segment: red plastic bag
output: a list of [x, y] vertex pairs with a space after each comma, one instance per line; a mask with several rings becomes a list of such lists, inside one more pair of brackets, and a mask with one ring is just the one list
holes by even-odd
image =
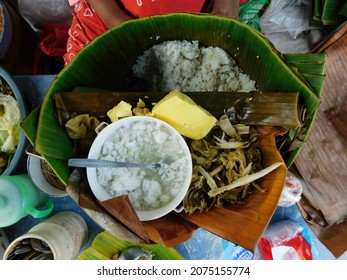
[[[47, 74], [42, 69], [47, 68], [46, 64], [47, 65], [51, 59], [62, 59], [62, 58], [66, 51], [66, 45], [67, 43], [69, 26], [62, 24], [49, 24], [44, 27], [42, 34], [40, 36], [40, 41], [37, 49], [35, 54], [33, 74], [36, 75], [43, 74]], [[55, 60], [53, 64], [59, 64]], [[60, 71], [58, 68], [56, 71], [56, 73]]]
[[303, 227], [297, 223], [291, 220], [284, 220], [274, 224], [270, 224], [264, 234], [261, 238], [259, 242], [259, 247], [263, 260], [313, 260], [312, 249], [310, 244], [303, 234]]
[[68, 25], [58, 24], [50, 24], [46, 26], [45, 27], [41, 36], [41, 40], [39, 44], [40, 49], [48, 56], [61, 56], [61, 57], [65, 54], [66, 50], [66, 46], [68, 37], [68, 31], [69, 27]]

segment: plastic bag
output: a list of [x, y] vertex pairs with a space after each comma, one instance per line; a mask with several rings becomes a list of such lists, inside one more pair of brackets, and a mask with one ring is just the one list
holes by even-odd
[[287, 174], [283, 190], [279, 201], [278, 206], [285, 207], [289, 207], [297, 203], [301, 198], [303, 188], [302, 181], [289, 171], [287, 171]]
[[11, 154], [15, 153], [19, 140], [20, 129], [19, 125], [20, 121], [20, 110], [17, 101], [11, 95], [0, 94], [0, 110], [1, 114], [0, 119], [0, 151], [6, 154]]
[[313, 256], [311, 242], [309, 236], [304, 227], [297, 223], [291, 220], [284, 220], [279, 222], [269, 225], [264, 234], [261, 238], [259, 242], [259, 247], [262, 259], [267, 260], [313, 260]]
[[70, 25], [72, 20], [72, 15], [71, 8], [69, 4], [68, 0], [34, 0], [36, 1], [28, 0], [18, 0], [18, 8], [19, 12], [32, 28], [36, 32], [41, 32], [47, 24], [66, 24]]
[[244, 248], [226, 240], [215, 235], [201, 228], [198, 228], [190, 239], [182, 243], [178, 244], [175, 248], [185, 259], [202, 260], [253, 260], [253, 253], [250, 251]]
[[299, 34], [306, 30], [310, 29], [309, 22], [309, 0], [271, 0], [270, 4], [261, 17], [260, 20], [261, 27], [264, 34], [276, 33], [277, 32], [288, 32], [295, 40]]
[[267, 4], [268, 0], [254, 0], [250, 1], [248, 0], [244, 1], [240, 0], [240, 6], [239, 17], [240, 21], [249, 25], [256, 29], [256, 30], [261, 31], [261, 27], [260, 23], [259, 14], [266, 4]]

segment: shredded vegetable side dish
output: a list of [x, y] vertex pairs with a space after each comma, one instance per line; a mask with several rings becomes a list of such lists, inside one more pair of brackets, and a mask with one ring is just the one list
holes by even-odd
[[278, 167], [282, 162], [275, 163], [268, 167], [263, 169], [261, 165], [261, 154], [258, 144], [258, 134], [255, 128], [244, 125], [232, 125], [228, 117], [223, 115], [213, 130], [203, 139], [190, 141], [190, 146], [194, 169], [193, 172], [192, 182], [183, 202], [185, 212], [192, 214], [197, 211], [209, 210], [213, 207], [221, 207], [229, 205], [244, 203], [244, 198], [254, 190], [264, 192], [268, 191], [259, 186], [255, 181]]

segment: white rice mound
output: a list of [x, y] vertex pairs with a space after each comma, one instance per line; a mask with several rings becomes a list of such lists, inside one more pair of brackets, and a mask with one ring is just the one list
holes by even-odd
[[234, 59], [225, 51], [218, 47], [200, 47], [198, 41], [175, 40], [173, 41], [167, 41], [153, 46], [144, 52], [137, 60], [133, 67], [133, 75], [146, 80], [153, 84], [153, 91], [169, 92], [175, 89], [185, 92], [209, 92], [213, 91], [234, 92], [248, 92], [256, 90], [256, 83], [249, 76], [242, 72]]

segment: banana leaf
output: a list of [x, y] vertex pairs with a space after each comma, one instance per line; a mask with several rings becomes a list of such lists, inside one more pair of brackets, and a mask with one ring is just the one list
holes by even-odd
[[120, 253], [124, 250], [131, 246], [135, 246], [150, 251], [153, 255], [153, 260], [183, 260], [184, 258], [173, 248], [168, 248], [162, 245], [156, 244], [137, 244], [127, 241], [119, 239], [112, 235], [106, 231], [104, 231], [96, 236], [92, 243], [92, 245], [80, 254], [77, 258], [77, 260], [111, 260], [113, 256]]
[[[61, 71], [53, 82], [42, 104], [38, 118], [36, 137], [34, 141], [35, 149], [44, 157], [55, 164], [55, 170], [58, 176], [67, 184], [67, 175], [66, 160], [72, 156], [72, 145], [64, 129], [59, 126], [54, 114], [54, 103], [52, 95], [57, 92], [70, 91], [77, 87], [98, 88], [108, 89], [112, 91], [127, 91], [126, 81], [130, 77], [132, 65], [136, 62], [136, 58], [150, 47], [168, 40], [198, 40], [202, 46], [216, 46], [225, 50], [234, 57], [242, 70], [257, 82], [259, 91], [276, 92], [300, 92], [303, 104], [306, 108], [306, 118], [305, 129], [301, 136], [303, 142], [307, 139], [315, 117], [315, 112], [321, 102], [305, 79], [286, 62], [283, 56], [262, 34], [251, 27], [236, 20], [209, 15], [191, 14], [172, 14], [151, 17], [130, 21], [108, 31], [93, 41], [80, 52], [69, 65]], [[285, 161], [288, 167], [292, 164], [300, 150], [300, 146], [285, 155]], [[32, 134], [33, 127], [23, 124], [22, 128], [26, 134]]]
[[311, 25], [316, 26], [336, 26], [342, 23], [346, 20], [346, 16], [344, 15], [343, 10], [345, 7], [347, 2], [343, 0], [315, 0], [311, 2], [310, 21]]
[[339, 14], [340, 11], [345, 3], [345, 1], [337, 0], [325, 0], [324, 3], [322, 14], [322, 21], [324, 25], [337, 25], [343, 22], [346, 18], [340, 15]]
[[316, 92], [318, 97], [320, 98], [322, 94], [325, 80], [325, 75], [320, 75], [305, 73], [303, 73], [303, 76], [311, 86], [314, 91]]
[[315, 63], [311, 62], [310, 63], [304, 62], [291, 62], [291, 64], [297, 68], [298, 68], [299, 71], [304, 74], [311, 74], [322, 75], [322, 74], [324, 71], [324, 67], [325, 67], [324, 63], [319, 62]]
[[315, 92], [320, 99], [322, 92], [323, 88], [325, 79], [325, 65], [327, 54], [316, 54], [311, 53], [307, 54], [284, 54], [284, 57], [287, 62], [299, 71]]
[[339, 10], [339, 15], [343, 16], [347, 18], [347, 0], [344, 5], [340, 11]]
[[323, 25], [321, 16], [322, 14], [322, 5], [321, 0], [314, 0], [311, 5], [310, 9], [310, 13], [309, 20], [310, 26], [315, 27], [320, 27]]
[[322, 11], [323, 9], [322, 4], [322, 0], [313, 0], [314, 14], [315, 17], [320, 18], [322, 17]]
[[[323, 64], [325, 65], [327, 54], [320, 54], [312, 53], [308, 53], [306, 54], [283, 54], [284, 57], [287, 62], [293, 63], [297, 62], [302, 63], [307, 62], [305, 63], [316, 64]], [[323, 74], [323, 70], [322, 72], [319, 74]]]
[[[21, 125], [23, 129], [25, 132], [27, 138], [32, 146], [34, 146], [36, 138], [37, 132], [38, 121], [40, 112], [40, 107], [38, 107], [32, 111], [22, 122]], [[49, 165], [55, 172], [59, 179], [64, 183], [68, 182], [69, 176], [69, 168], [66, 163], [66, 162], [56, 158], [47, 156], [43, 156], [46, 161]]]

